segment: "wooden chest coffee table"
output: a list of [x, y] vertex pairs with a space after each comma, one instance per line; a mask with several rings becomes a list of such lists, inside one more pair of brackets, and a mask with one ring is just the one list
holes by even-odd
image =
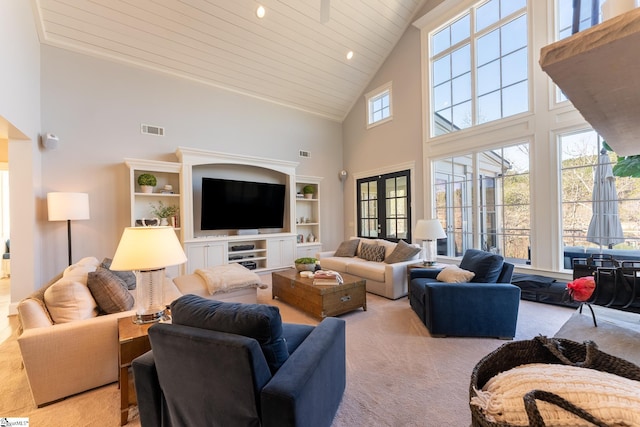
[[312, 278], [301, 277], [296, 269], [289, 269], [272, 273], [272, 298], [277, 298], [302, 310], [316, 317], [321, 318], [342, 314], [362, 307], [366, 312], [366, 281], [358, 277], [346, 274], [341, 274], [344, 280], [342, 285], [314, 285]]

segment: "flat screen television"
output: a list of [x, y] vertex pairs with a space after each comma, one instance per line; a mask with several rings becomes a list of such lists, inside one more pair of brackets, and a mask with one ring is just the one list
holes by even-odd
[[282, 184], [242, 181], [202, 177], [201, 230], [253, 229], [268, 228], [283, 228], [286, 186]]

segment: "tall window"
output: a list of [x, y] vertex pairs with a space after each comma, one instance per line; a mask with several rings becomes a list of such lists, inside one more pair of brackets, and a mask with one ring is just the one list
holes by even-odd
[[492, 0], [479, 3], [464, 14], [434, 32], [430, 37], [430, 61], [431, 137], [440, 135], [529, 111], [528, 48], [526, 0]]
[[392, 113], [391, 94], [392, 86], [390, 82], [373, 90], [365, 95], [367, 108], [367, 128], [372, 127], [383, 123], [392, 119]]
[[[563, 134], [558, 137], [561, 149], [562, 209], [562, 237], [564, 252], [564, 268], [571, 269], [573, 256], [582, 253], [585, 258], [589, 252], [600, 252], [604, 249], [614, 249], [619, 257], [624, 254], [624, 250], [640, 250], [640, 224], [638, 220], [640, 209], [640, 179], [628, 177], [614, 177], [610, 171], [617, 161], [615, 153], [606, 150], [601, 138], [594, 130], [584, 130], [578, 132]], [[601, 186], [606, 181], [613, 182], [615, 189], [613, 193]], [[609, 175], [598, 178], [596, 174], [604, 170], [609, 171]]]
[[461, 256], [467, 248], [477, 248], [501, 254], [515, 262], [528, 263], [530, 242], [530, 193], [529, 158], [528, 143], [434, 161], [436, 182], [435, 189], [436, 216], [446, 225], [447, 240], [446, 245], [440, 244], [438, 250], [439, 255]]

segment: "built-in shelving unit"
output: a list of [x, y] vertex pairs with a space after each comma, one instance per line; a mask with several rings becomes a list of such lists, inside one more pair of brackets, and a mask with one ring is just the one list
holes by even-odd
[[[296, 255], [295, 213], [295, 170], [297, 163], [292, 162], [179, 147], [176, 154], [181, 163], [181, 175], [182, 213], [181, 217], [183, 242], [188, 259], [184, 273], [191, 273], [197, 269], [232, 263], [240, 263], [258, 272], [284, 268], [292, 266]], [[198, 180], [194, 170], [198, 171], [229, 168], [233, 166], [233, 172], [242, 175], [244, 171], [254, 180], [263, 170], [264, 176], [273, 177], [274, 173], [286, 184], [287, 192], [285, 211], [284, 226], [280, 232], [270, 232], [245, 235], [238, 230], [228, 230], [206, 234], [201, 229], [198, 233], [195, 208], [199, 204], [193, 189]]]
[[[135, 159], [127, 158], [125, 163], [129, 170], [130, 192], [130, 225], [133, 227], [147, 225], [147, 220], [155, 219], [151, 213], [151, 204], [156, 205], [161, 202], [168, 206], [174, 205], [180, 207], [182, 203], [181, 198], [180, 184], [181, 164], [176, 162], [169, 162]], [[143, 193], [137, 182], [139, 175], [148, 173], [156, 176], [157, 184], [151, 193]], [[173, 226], [181, 240], [181, 223], [180, 210], [177, 216], [169, 221], [168, 225]], [[167, 273], [172, 276], [177, 276], [179, 272], [179, 267], [171, 267]], [[166, 185], [171, 186], [171, 191], [165, 190]]]
[[640, 155], [640, 144], [638, 140], [640, 132], [640, 57], [635, 53], [640, 43], [640, 8], [636, 8], [541, 49], [540, 64], [542, 68], [561, 89], [586, 120], [607, 142], [619, 156]]
[[[304, 176], [296, 176], [296, 213], [297, 257], [313, 257], [322, 250], [322, 246], [320, 220], [320, 183], [322, 178], [318, 177]], [[313, 193], [305, 196], [303, 189], [309, 187], [313, 188]]]
[[[130, 177], [131, 211], [131, 226], [141, 226], [140, 221], [154, 218], [151, 212], [151, 205], [161, 202], [166, 205], [173, 205], [180, 207], [181, 202], [180, 183], [180, 177], [181, 165], [178, 163], [133, 159], [125, 159], [125, 164], [129, 167]], [[154, 175], [157, 180], [157, 184], [154, 188], [152, 193], [148, 193], [142, 192], [137, 182], [139, 175], [146, 173]], [[180, 220], [179, 216], [175, 223], [177, 229], [179, 229]], [[164, 190], [166, 184], [171, 186], [170, 192]]]

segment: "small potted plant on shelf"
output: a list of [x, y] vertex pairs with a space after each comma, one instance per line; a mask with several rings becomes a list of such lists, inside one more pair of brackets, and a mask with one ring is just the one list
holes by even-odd
[[165, 226], [169, 225], [169, 218], [177, 215], [179, 210], [177, 206], [173, 205], [169, 206], [165, 205], [162, 201], [159, 201], [157, 205], [150, 202], [151, 210], [151, 214], [155, 217], [160, 218], [160, 226]]
[[139, 175], [137, 181], [138, 185], [140, 186], [141, 192], [146, 193], [152, 193], [154, 188], [157, 184], [157, 180], [155, 176], [149, 173], [144, 173]]
[[315, 192], [315, 190], [314, 186], [310, 185], [305, 185], [302, 190], [303, 194], [304, 194], [304, 198], [308, 199], [312, 199]]
[[312, 257], [302, 257], [304, 258], [299, 258], [294, 261], [296, 269], [299, 271], [316, 271], [317, 259]]

